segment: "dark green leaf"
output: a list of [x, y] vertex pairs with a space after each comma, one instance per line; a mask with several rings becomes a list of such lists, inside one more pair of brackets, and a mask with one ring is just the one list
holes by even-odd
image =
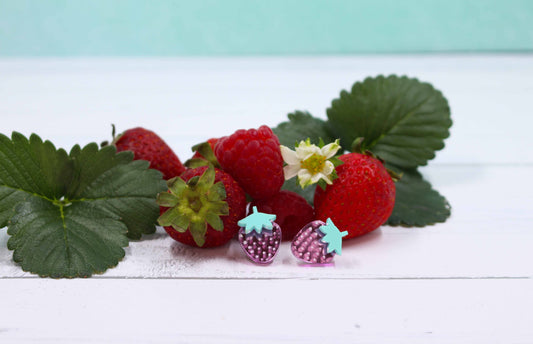
[[133, 152], [127, 151], [116, 153], [116, 149], [113, 145], [104, 147], [99, 150], [97, 143], [92, 143], [82, 148], [77, 145], [73, 147], [70, 153], [70, 157], [75, 163], [74, 169], [77, 177], [69, 184], [66, 193], [66, 198], [71, 199], [78, 199], [83, 197], [82, 195], [97, 179], [102, 178], [102, 175], [116, 166], [127, 164], [133, 160]]
[[16, 205], [22, 201], [34, 197], [39, 197], [51, 200], [62, 198], [66, 187], [72, 178], [72, 163], [64, 150], [57, 150], [50, 141], [43, 142], [37, 135], [32, 135], [29, 140], [19, 133], [13, 131], [12, 140], [0, 133], [0, 228], [6, 226], [9, 219], [13, 216]]
[[33, 197], [32, 195], [22, 191], [8, 187], [4, 185], [0, 187], [0, 228], [7, 226], [9, 221], [15, 213], [15, 208], [19, 203], [24, 201], [29, 198]]
[[65, 277], [87, 277], [95, 273], [102, 273], [107, 269], [116, 265], [125, 255], [123, 248], [129, 244], [126, 235], [127, 227], [116, 217], [111, 217], [106, 213], [86, 202], [71, 203], [70, 205], [56, 204], [41, 198], [35, 197], [28, 201], [18, 205], [16, 214], [12, 219], [8, 231], [10, 237], [8, 241], [8, 248], [14, 251], [13, 257], [14, 261], [20, 264], [23, 270], [44, 276], [56, 278]]
[[128, 152], [117, 153], [112, 145], [99, 150], [96, 144], [90, 144], [80, 150], [76, 148], [70, 153], [75, 165], [76, 176], [79, 176], [67, 191], [67, 200], [81, 200], [85, 202], [90, 202], [104, 212], [108, 212], [111, 216], [116, 215], [125, 223], [128, 229], [128, 238], [139, 239], [142, 234], [149, 234], [155, 232], [155, 226], [159, 213], [159, 207], [156, 202], [156, 195], [166, 189], [166, 185], [163, 180], [160, 172], [149, 168], [149, 162], [142, 160], [130, 161], [134, 157]]
[[148, 162], [140, 160], [134, 161], [131, 152], [116, 153], [115, 148], [111, 146], [100, 149], [94, 143], [82, 148], [75, 146], [69, 155], [62, 149], [57, 150], [49, 141], [43, 142], [36, 134], [27, 139], [19, 133], [13, 133], [12, 140], [0, 134], [0, 217], [0, 226], [9, 225], [8, 232], [10, 236], [8, 247], [14, 251], [14, 260], [20, 263], [23, 269], [43, 276], [60, 277], [82, 277], [101, 272], [117, 264], [124, 255], [123, 247], [128, 245], [127, 236], [138, 239], [141, 234], [155, 232], [155, 222], [160, 212], [155, 200], [157, 193], [166, 189], [161, 173], [148, 168]]
[[311, 116], [308, 112], [297, 111], [288, 115], [289, 121], [281, 123], [275, 128], [272, 129], [274, 133], [278, 136], [280, 143], [288, 147], [294, 147], [295, 142], [299, 142], [308, 138], [310, 138], [311, 142], [317, 144], [321, 138], [325, 144], [335, 141], [336, 138], [331, 135], [326, 121]]
[[447, 200], [431, 187], [429, 183], [423, 179], [422, 175], [417, 170], [409, 170], [404, 171], [400, 181], [396, 182], [396, 195], [395, 206], [392, 214], [386, 224], [396, 226], [400, 225], [409, 227], [413, 226], [420, 227], [446, 221], [451, 213], [451, 208]]
[[304, 189], [302, 189], [300, 185], [298, 183], [297, 178], [293, 178], [285, 181], [282, 187], [282, 190], [286, 190], [294, 192], [300, 195], [311, 205], [313, 205], [314, 201], [314, 195], [317, 184], [314, 184], [309, 186]]
[[442, 94], [431, 85], [414, 79], [392, 75], [387, 77], [379, 76], [375, 78], [368, 78], [363, 81], [354, 84], [350, 93], [342, 91], [339, 99], [333, 100], [332, 105], [327, 111], [332, 132], [341, 137], [341, 145], [346, 148], [351, 146], [354, 140], [360, 137], [364, 137], [363, 148], [369, 149], [389, 163], [405, 168], [414, 168], [425, 164], [435, 156], [435, 151], [442, 149], [444, 145], [444, 139], [448, 137], [451, 124], [450, 109], [447, 101]]

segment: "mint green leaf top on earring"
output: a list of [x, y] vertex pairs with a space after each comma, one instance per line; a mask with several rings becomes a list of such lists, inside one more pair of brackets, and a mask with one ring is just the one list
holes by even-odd
[[327, 244], [327, 253], [335, 252], [336, 254], [341, 255], [342, 251], [342, 238], [347, 235], [348, 235], [348, 231], [341, 232], [335, 225], [330, 218], [328, 218], [325, 225], [323, 225], [318, 229], [325, 235], [321, 239], [321, 241]]
[[248, 234], [255, 230], [257, 234], [261, 234], [262, 230], [265, 229], [272, 230], [273, 226], [272, 222], [276, 220], [276, 215], [258, 212], [257, 207], [253, 206], [253, 213], [242, 219], [238, 223], [239, 226], [245, 228], [245, 234]]

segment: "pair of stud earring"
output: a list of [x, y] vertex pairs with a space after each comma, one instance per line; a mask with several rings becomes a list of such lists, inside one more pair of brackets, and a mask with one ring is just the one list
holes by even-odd
[[[277, 215], [258, 212], [254, 205], [252, 213], [238, 222], [240, 229], [238, 235], [238, 239], [241, 246], [248, 258], [257, 264], [263, 265], [270, 264], [273, 260], [279, 249], [282, 236], [282, 231], [279, 225], [275, 221]], [[347, 230], [342, 232], [333, 224], [332, 220], [328, 218], [325, 222], [318, 220], [313, 221], [304, 226], [296, 235], [291, 243], [291, 252], [298, 259], [309, 264], [327, 264], [332, 262], [336, 254], [341, 254], [342, 244], [342, 238], [348, 234]]]

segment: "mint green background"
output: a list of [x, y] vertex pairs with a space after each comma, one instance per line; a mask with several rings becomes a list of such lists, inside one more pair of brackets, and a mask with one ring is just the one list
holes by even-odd
[[234, 0], [182, 1], [158, 0], [0, 0], [0, 56], [164, 56], [187, 55], [277, 55], [379, 53], [437, 52], [517, 52], [533, 51], [533, 0], [449, 0], [445, 1], [417, 0]]

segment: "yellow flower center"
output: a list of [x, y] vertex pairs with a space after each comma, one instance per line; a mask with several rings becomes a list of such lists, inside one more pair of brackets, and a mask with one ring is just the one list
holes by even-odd
[[324, 167], [326, 159], [326, 157], [315, 153], [306, 159], [301, 161], [300, 166], [301, 164], [301, 168], [306, 169], [313, 175], [322, 171]]

